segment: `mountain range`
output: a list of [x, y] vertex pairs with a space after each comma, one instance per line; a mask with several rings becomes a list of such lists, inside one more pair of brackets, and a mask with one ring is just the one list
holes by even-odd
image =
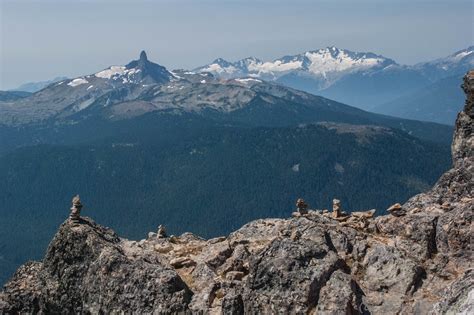
[[[196, 68], [195, 72], [209, 72], [220, 78], [252, 77], [270, 81], [274, 81], [287, 86], [319, 95], [364, 109], [406, 118], [415, 117], [422, 120], [439, 122], [452, 125], [456, 114], [461, 109], [458, 100], [462, 100], [463, 96], [459, 88], [458, 83], [454, 84], [450, 81], [439, 82], [452, 76], [455, 82], [460, 82], [462, 76], [474, 66], [474, 45], [445, 57], [433, 61], [420, 63], [413, 66], [401, 65], [389, 58], [369, 52], [355, 52], [333, 46], [321, 49], [283, 57], [270, 61], [263, 61], [254, 57], [250, 57], [234, 62], [230, 62], [220, 58], [207, 65]], [[437, 86], [437, 93], [443, 97], [439, 100], [434, 98], [429, 100], [421, 101], [426, 88], [430, 89], [432, 85]], [[453, 88], [456, 92], [452, 103], [446, 103], [445, 99], [452, 96]], [[420, 113], [427, 113], [421, 117]], [[445, 115], [446, 111], [452, 114]]]
[[[410, 118], [452, 125], [459, 108], [463, 96], [457, 83], [466, 72], [474, 66], [474, 46], [455, 52], [448, 56], [431, 61], [418, 63], [412, 66], [402, 65], [387, 57], [369, 52], [356, 52], [332, 46], [325, 48], [294, 55], [289, 55], [270, 61], [263, 61], [253, 56], [232, 62], [219, 58], [208, 64], [197, 68], [192, 71], [184, 71], [188, 74], [199, 73], [210, 73], [219, 79], [254, 78], [278, 83], [289, 87], [325, 97], [366, 110], [403, 118]], [[66, 80], [64, 76], [48, 81], [26, 83], [12, 91], [36, 92], [54, 83]], [[430, 91], [436, 91], [436, 97], [426, 98], [426, 94], [433, 95]], [[0, 95], [0, 101], [7, 96]]]
[[63, 76], [58, 76], [53, 79], [44, 81], [30, 82], [25, 83], [12, 90], [13, 91], [20, 91], [32, 93], [36, 92], [48, 86], [49, 85], [59, 81], [67, 79], [67, 77]]
[[[35, 128], [50, 124], [57, 126], [70, 126], [93, 117], [109, 122], [124, 120], [155, 112], [191, 113], [212, 119], [217, 118], [247, 125], [283, 126], [324, 121], [379, 125], [397, 128], [423, 139], [439, 142], [449, 143], [451, 128], [435, 124], [395, 118], [371, 113], [337, 102], [270, 82], [252, 78], [223, 79], [215, 78], [210, 72], [200, 73], [181, 70], [169, 71], [164, 67], [149, 61], [144, 51], [138, 59], [124, 66], [112, 66], [96, 73], [76, 78], [59, 81], [27, 97], [21, 97], [13, 100], [0, 102], [0, 126], [14, 131], [20, 136], [25, 129], [20, 127], [29, 126]], [[14, 143], [11, 134], [0, 138], [0, 143]], [[0, 152], [8, 146], [0, 144]]]
[[427, 189], [450, 164], [449, 147], [453, 128], [444, 125], [397, 118], [371, 113], [322, 97], [256, 78], [222, 79], [211, 74], [181, 70], [171, 71], [149, 60], [143, 51], [139, 58], [124, 65], [112, 66], [92, 74], [56, 82], [33, 94], [0, 102], [0, 215], [1, 281], [27, 259], [39, 257], [67, 210], [60, 207], [72, 193], [80, 193], [98, 208], [83, 210], [93, 212], [95, 217], [129, 237], [139, 237], [143, 230], [154, 229], [157, 222], [163, 222], [174, 234], [189, 230], [209, 237], [228, 232], [249, 220], [267, 216], [284, 217], [296, 197], [301, 197], [326, 208], [334, 197], [341, 198], [348, 211], [376, 207], [379, 214], [392, 203], [406, 200], [409, 196]]

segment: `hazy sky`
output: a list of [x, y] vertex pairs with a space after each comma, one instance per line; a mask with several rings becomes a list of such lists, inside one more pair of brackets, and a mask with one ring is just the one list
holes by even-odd
[[52, 1], [0, 0], [0, 89], [10, 89], [26, 82], [44, 80], [63, 75], [71, 77], [95, 72], [112, 64], [123, 64], [138, 57], [140, 50], [145, 49], [150, 59], [169, 68], [193, 68], [209, 62], [218, 57], [234, 60], [252, 55], [264, 59], [271, 59], [331, 45], [357, 51], [370, 51], [390, 57], [400, 63], [410, 64], [444, 56], [473, 44], [474, 15], [473, 0], [286, 0], [178, 0], [158, 1], [130, 0], [74, 1], [70, 0]]

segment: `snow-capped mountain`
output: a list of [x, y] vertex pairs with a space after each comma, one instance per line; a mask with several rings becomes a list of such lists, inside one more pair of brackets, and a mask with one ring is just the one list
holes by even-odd
[[245, 76], [256, 77], [268, 80], [276, 80], [290, 73], [298, 73], [298, 75], [312, 77], [319, 81], [318, 87], [319, 89], [327, 87], [346, 74], [384, 68], [397, 65], [393, 60], [371, 53], [360, 53], [328, 46], [327, 48], [311, 51], [296, 55], [282, 57], [272, 61], [265, 61], [252, 57], [247, 58], [234, 62], [230, 62], [220, 58], [207, 65], [193, 70], [199, 72], [209, 72], [219, 77], [226, 78], [232, 78]]
[[[142, 51], [138, 60], [131, 61], [131, 62], [124, 66], [112, 66], [108, 68], [91, 75], [80, 77], [71, 80], [59, 82], [58, 85], [66, 82], [66, 84], [72, 87], [76, 87], [80, 85], [92, 83], [115, 85], [113, 84], [150, 84], [165, 83], [170, 81], [176, 77], [164, 67], [155, 63], [149, 61], [145, 52]], [[94, 88], [94, 85], [88, 85], [88, 88]]]
[[[472, 47], [442, 59], [413, 66], [400, 65], [388, 58], [371, 53], [359, 53], [329, 47], [324, 49], [283, 57], [273, 61], [263, 61], [256, 58], [247, 58], [232, 63], [219, 58], [211, 64], [192, 71], [181, 70], [169, 71], [164, 67], [148, 60], [145, 52], [141, 53], [139, 58], [125, 65], [114, 65], [95, 73], [54, 83], [28, 97], [0, 102], [0, 125], [19, 125], [27, 123], [37, 123], [54, 118], [65, 119], [100, 112], [101, 117], [115, 119], [162, 110], [181, 110], [197, 112], [208, 110], [220, 112], [232, 112], [246, 107], [259, 97], [263, 97], [266, 102], [275, 102], [274, 97], [293, 102], [289, 95], [300, 100], [309, 98], [308, 94], [296, 90], [318, 94], [337, 101], [364, 109], [376, 110], [380, 113], [408, 117], [394, 110], [393, 100], [402, 100], [405, 109], [411, 106], [401, 96], [413, 94], [410, 99], [427, 99], [414, 94], [449, 74], [454, 85], [445, 91], [461, 91], [457, 85], [456, 75], [460, 77], [473, 63]], [[426, 104], [430, 109], [421, 111], [416, 119], [432, 121], [439, 114], [431, 109], [444, 108], [443, 112], [455, 112], [448, 106], [455, 106], [445, 102], [441, 104]], [[436, 102], [446, 99], [441, 95], [431, 101]], [[296, 89], [287, 89], [272, 82]], [[387, 111], [384, 104], [392, 104]], [[429, 112], [429, 117], [422, 116]]]
[[410, 68], [420, 74], [428, 83], [413, 90], [405, 92], [393, 100], [387, 99], [387, 101], [371, 108], [372, 111], [394, 116], [441, 123], [452, 125], [454, 124], [457, 114], [461, 110], [464, 98], [464, 94], [460, 87], [461, 78], [470, 69], [474, 69], [474, 46], [469, 47], [456, 52], [446, 57], [437, 59], [429, 62], [420, 63]]
[[466, 71], [474, 66], [474, 45], [444, 58], [411, 66], [401, 65], [389, 58], [369, 52], [354, 52], [349, 50], [330, 47], [279, 58], [272, 61], [263, 61], [253, 57], [246, 58], [235, 62], [230, 62], [220, 58], [209, 64], [194, 70], [198, 72], [209, 72], [216, 76], [221, 78], [252, 77], [277, 82], [293, 88], [320, 95], [364, 109], [370, 110], [379, 105], [413, 92], [446, 77], [457, 75], [462, 76]]
[[[142, 52], [139, 59], [131, 62], [124, 66], [112, 66], [95, 73], [61, 81], [51, 85], [29, 96], [12, 101], [0, 102], [0, 129], [4, 128], [3, 136], [19, 127], [45, 128], [49, 126], [64, 128], [70, 126], [87, 125], [88, 121], [100, 122], [106, 125], [121, 121], [128, 121], [140, 117], [166, 114], [177, 115], [191, 114], [208, 119], [250, 125], [259, 125], [284, 126], [327, 121], [361, 124], [374, 124], [402, 129], [424, 138], [440, 140], [443, 136], [433, 136], [438, 132], [439, 126], [391, 118], [366, 112], [334, 101], [253, 77], [229, 79], [217, 78], [209, 73], [200, 73], [183, 70], [168, 71], [165, 67], [147, 60], [146, 54]], [[241, 62], [250, 68], [259, 61], [254, 59]], [[0, 142], [11, 142], [8, 136], [0, 137]], [[33, 139], [40, 141], [36, 134]]]
[[425, 62], [417, 64], [413, 68], [421, 72], [428, 77], [433, 81], [444, 78], [449, 77], [454, 75], [463, 74], [469, 69], [474, 68], [474, 45], [467, 48], [456, 52], [446, 57], [437, 59], [429, 62]]

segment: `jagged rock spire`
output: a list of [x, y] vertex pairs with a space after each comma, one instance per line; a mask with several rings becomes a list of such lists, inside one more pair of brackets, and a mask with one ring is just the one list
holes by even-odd
[[466, 95], [466, 101], [465, 105], [464, 112], [470, 116], [474, 116], [474, 69], [470, 69], [464, 77], [462, 87]]
[[466, 95], [465, 105], [463, 111], [459, 113], [456, 121], [455, 130], [452, 146], [452, 154], [454, 167], [467, 169], [472, 175], [472, 170], [474, 167], [474, 70], [470, 70], [464, 77], [462, 87]]
[[146, 52], [142, 49], [138, 60], [134, 60], [127, 64], [125, 69], [130, 69], [135, 68], [141, 71], [135, 79], [140, 78], [139, 80], [143, 83], [147, 83], [152, 84], [169, 82], [174, 76], [164, 67], [160, 65], [148, 60]]
[[143, 50], [142, 50], [140, 54], [140, 56], [139, 60], [143, 62], [144, 62], [148, 61], [146, 52]]

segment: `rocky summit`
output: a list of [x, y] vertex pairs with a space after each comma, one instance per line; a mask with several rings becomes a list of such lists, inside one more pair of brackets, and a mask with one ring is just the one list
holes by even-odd
[[474, 314], [474, 278], [471, 247], [472, 235], [474, 172], [474, 70], [465, 75], [463, 86], [467, 99], [464, 109], [458, 116], [452, 146], [453, 168], [444, 174], [430, 191], [416, 196], [406, 203], [392, 206], [388, 215], [373, 218], [373, 211], [348, 214], [341, 210], [339, 201], [335, 199], [333, 211], [311, 209], [303, 200], [298, 200], [298, 209], [289, 219], [262, 219], [248, 223], [228, 236], [205, 240], [188, 232], [179, 236], [168, 236], [162, 225], [157, 233], [151, 232], [146, 240], [134, 241], [120, 238], [116, 233], [86, 217], [77, 217], [79, 198], [74, 203], [75, 219], [64, 222], [52, 241], [42, 262], [30, 262], [19, 268], [0, 294], [0, 313], [73, 313], [238, 314]]

